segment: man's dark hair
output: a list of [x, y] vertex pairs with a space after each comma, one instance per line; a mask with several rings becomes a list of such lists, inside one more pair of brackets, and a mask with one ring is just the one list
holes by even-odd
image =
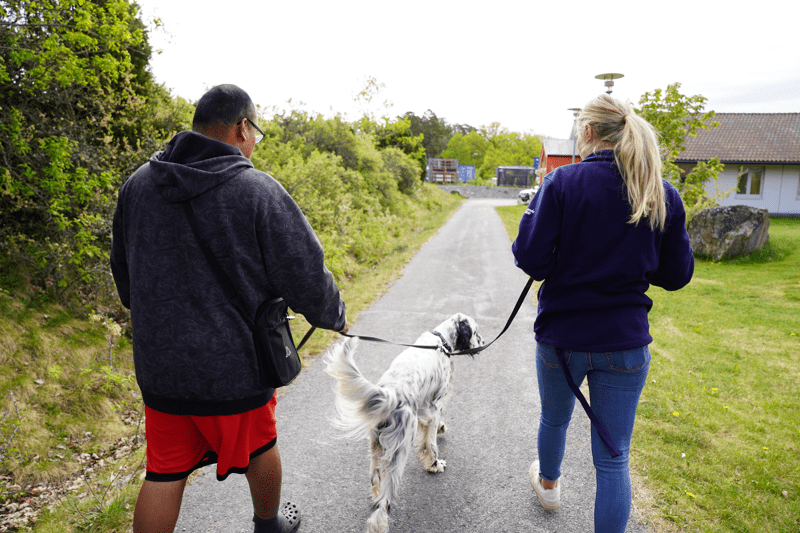
[[255, 106], [247, 93], [236, 85], [228, 84], [222, 84], [214, 87], [206, 92], [197, 103], [192, 125], [192, 131], [201, 131], [216, 127], [228, 127], [238, 123], [241, 119], [246, 117], [253, 121], [255, 114]]

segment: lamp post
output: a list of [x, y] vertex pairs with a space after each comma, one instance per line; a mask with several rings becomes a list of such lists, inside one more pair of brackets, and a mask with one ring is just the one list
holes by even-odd
[[607, 73], [603, 74], [600, 74], [594, 77], [597, 79], [605, 80], [604, 86], [607, 88], [606, 93], [611, 94], [614, 84], [613, 80], [618, 79], [624, 77], [624, 75], [619, 73]]
[[568, 110], [573, 112], [574, 119], [573, 128], [573, 132], [572, 136], [573, 140], [572, 159], [573, 164], [575, 163], [576, 141], [577, 137], [577, 133], [576, 124], [577, 118], [581, 110], [580, 108], [568, 108]]

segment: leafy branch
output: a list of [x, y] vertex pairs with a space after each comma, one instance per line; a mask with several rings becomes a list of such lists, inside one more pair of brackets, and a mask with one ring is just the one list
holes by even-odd
[[698, 131], [717, 127], [714, 111], [705, 111], [706, 98], [701, 95], [687, 96], [680, 93], [680, 83], [672, 83], [664, 92], [660, 89], [643, 94], [635, 111], [652, 124], [657, 131], [663, 148], [663, 177], [673, 185], [679, 192], [686, 208], [688, 224], [694, 214], [704, 208], [717, 205], [728, 193], [719, 190], [718, 175], [724, 168], [717, 157], [705, 162], [699, 162], [689, 173], [683, 170], [674, 162], [684, 150], [687, 138], [696, 136]]

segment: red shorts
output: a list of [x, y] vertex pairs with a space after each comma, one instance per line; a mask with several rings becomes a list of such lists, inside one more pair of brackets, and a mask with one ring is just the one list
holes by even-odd
[[145, 407], [145, 421], [147, 465], [146, 480], [155, 481], [176, 481], [186, 478], [192, 471], [210, 464], [217, 463], [217, 479], [222, 481], [231, 473], [246, 473], [251, 459], [270, 449], [275, 445], [277, 436], [275, 410], [277, 394], [272, 399], [264, 406], [241, 414], [221, 416], [185, 416], [168, 414]]

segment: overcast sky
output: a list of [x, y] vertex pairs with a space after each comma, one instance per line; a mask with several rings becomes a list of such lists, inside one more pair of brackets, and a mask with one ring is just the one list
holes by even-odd
[[421, 116], [429, 109], [448, 122], [481, 126], [496, 122], [511, 131], [567, 138], [574, 118], [568, 108], [580, 107], [605, 89], [596, 75], [609, 72], [625, 74], [614, 85], [613, 96], [636, 103], [643, 93], [680, 81], [682, 94], [708, 97], [707, 108], [719, 112], [800, 112], [800, 3], [795, 0], [728, 1], [674, 0], [661, 2], [560, 0], [540, 1], [510, 0], [407, 0], [400, 2], [353, 0], [138, 0], [145, 21], [158, 17], [164, 26], [151, 32], [150, 43], [162, 53], [152, 56], [151, 65], [154, 76], [176, 94], [194, 102], [209, 88], [220, 83], [235, 83], [247, 91], [258, 106], [288, 109], [304, 104], [303, 109], [328, 116], [338, 112], [353, 120], [361, 115], [353, 100], [370, 76], [386, 86], [377, 99], [393, 104], [388, 110], [374, 102], [369, 112], [395, 117], [409, 111]]

